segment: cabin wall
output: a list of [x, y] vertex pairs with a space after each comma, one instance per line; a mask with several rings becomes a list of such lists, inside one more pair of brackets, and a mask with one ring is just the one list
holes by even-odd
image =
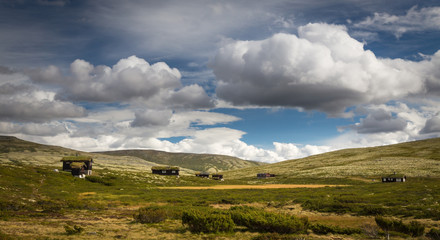
[[179, 175], [179, 170], [152, 170], [153, 175], [154, 174], [165, 175]]
[[[62, 170], [64, 171], [68, 171], [72, 172], [73, 175], [79, 175], [77, 174], [79, 171], [79, 174], [90, 175], [92, 174], [92, 162], [88, 161], [84, 162], [84, 166], [85, 164], [86, 168], [72, 168], [71, 163], [75, 161], [63, 161], [63, 165]], [[74, 171], [76, 172], [73, 172]]]
[[382, 178], [382, 182], [405, 182], [406, 178], [384, 178], [386, 177]]
[[71, 171], [72, 170], [71, 166], [71, 162], [63, 162], [63, 169], [61, 170], [66, 171]]

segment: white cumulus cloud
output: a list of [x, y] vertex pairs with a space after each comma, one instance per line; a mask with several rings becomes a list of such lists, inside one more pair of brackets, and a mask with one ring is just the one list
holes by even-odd
[[422, 95], [427, 92], [435, 94], [434, 90], [439, 86], [438, 60], [440, 53], [437, 53], [429, 59], [421, 62], [414, 62], [401, 59], [385, 59], [377, 58], [373, 52], [364, 49], [362, 43], [349, 36], [344, 26], [320, 24], [308, 24], [299, 28], [298, 36], [290, 34], [277, 34], [267, 39], [259, 41], [235, 41], [219, 49], [217, 54], [210, 64], [218, 81], [216, 92], [218, 97], [239, 106], [248, 105], [298, 107], [308, 110], [316, 110], [325, 112], [331, 116], [353, 116], [345, 111], [348, 107], [362, 104], [379, 103], [385, 103], [391, 100], [398, 100], [409, 96]]
[[77, 59], [70, 66], [70, 75], [62, 75], [60, 70], [56, 67], [50, 66], [39, 71], [32, 71], [30, 75], [35, 83], [49, 83], [58, 87], [59, 91], [57, 92], [56, 99], [76, 101], [103, 102], [135, 102], [140, 103], [150, 108], [209, 108], [214, 106], [212, 100], [206, 93], [203, 88], [198, 85], [182, 86], [181, 80], [181, 74], [178, 69], [169, 67], [166, 63], [162, 62], [155, 63], [151, 65], [146, 60], [133, 56], [121, 60], [112, 67], [102, 65], [95, 66], [84, 60]]

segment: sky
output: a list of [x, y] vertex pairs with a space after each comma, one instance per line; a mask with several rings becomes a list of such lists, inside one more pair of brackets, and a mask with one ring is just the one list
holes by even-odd
[[152, 149], [173, 152], [224, 154], [250, 160], [272, 163], [340, 149], [377, 146], [430, 138], [440, 137], [440, 2], [408, 0], [373, 1], [355, 0], [300, 1], [296, 0], [244, 0], [240, 1], [178, 0], [137, 1], [99, 0], [0, 0], [0, 135], [10, 135], [31, 141], [89, 152], [126, 149]]

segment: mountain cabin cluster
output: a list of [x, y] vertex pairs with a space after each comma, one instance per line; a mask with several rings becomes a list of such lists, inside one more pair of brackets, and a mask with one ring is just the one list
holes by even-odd
[[[88, 175], [91, 175], [92, 173], [93, 158], [89, 156], [81, 156], [78, 155], [74, 156], [65, 156], [59, 161], [62, 162], [62, 170], [71, 172], [73, 176], [83, 178]], [[174, 166], [152, 166], [151, 169], [153, 174], [164, 175], [170, 175], [179, 176], [180, 167]], [[386, 176], [381, 177], [382, 182], [406, 182], [406, 176], [399, 174], [393, 173], [393, 174]], [[206, 178], [210, 178], [214, 180], [224, 180], [222, 174], [212, 174], [205, 172], [199, 172], [194, 175], [197, 177]], [[257, 173], [256, 177], [259, 179], [263, 179], [275, 177], [277, 175], [270, 173]]]

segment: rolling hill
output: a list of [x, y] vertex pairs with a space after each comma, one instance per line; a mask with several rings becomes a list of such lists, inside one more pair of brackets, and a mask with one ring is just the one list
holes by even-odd
[[440, 138], [429, 139], [386, 146], [365, 148], [347, 149], [271, 164], [242, 160], [234, 157], [208, 154], [172, 153], [150, 150], [127, 150], [93, 153], [87, 153], [65, 148], [34, 143], [7, 136], [0, 136], [0, 163], [8, 163], [51, 166], [52, 167], [59, 167], [61, 157], [78, 153], [91, 156], [96, 160], [93, 168], [100, 169], [105, 168], [115, 170], [144, 171], [150, 171], [151, 166], [160, 165], [173, 165], [181, 167], [182, 173], [191, 174], [197, 171], [222, 172], [228, 179], [253, 178], [260, 172], [266, 172], [275, 174], [282, 178], [325, 178], [355, 176], [380, 176], [396, 172], [410, 177], [421, 176], [429, 176], [440, 177]]
[[76, 154], [92, 156], [95, 160], [94, 169], [101, 169], [105, 168], [114, 170], [121, 169], [122, 165], [124, 170], [143, 171], [150, 171], [150, 167], [158, 164], [150, 162], [135, 157], [125, 156], [121, 157], [109, 156], [101, 154], [96, 154], [55, 146], [40, 144], [23, 140], [10, 136], [0, 136], [0, 163], [9, 164], [20, 164], [40, 166], [46, 166], [58, 168], [62, 167], [60, 161], [62, 157]]
[[321, 178], [334, 177], [359, 176], [378, 176], [391, 174], [395, 172], [401, 174], [412, 177], [419, 176], [429, 176], [440, 177], [440, 138], [429, 139], [385, 146], [342, 150], [311, 156], [305, 158], [285, 161], [253, 168], [224, 172], [225, 177], [232, 179], [236, 179], [246, 177], [254, 177], [257, 173], [264, 172], [272, 173], [284, 178], [305, 177], [317, 177]]
[[79, 154], [92, 156], [95, 160], [94, 169], [102, 169], [138, 171], [142, 171], [150, 172], [151, 166], [162, 165], [173, 165], [181, 167], [182, 174], [192, 174], [197, 171], [209, 171], [214, 173], [218, 171], [223, 171], [247, 167], [251, 167], [263, 165], [263, 163], [242, 160], [234, 157], [220, 155], [204, 154], [170, 153], [150, 150], [131, 150], [108, 152], [93, 153], [83, 152], [61, 147], [45, 145], [22, 140], [11, 136], [0, 136], [0, 163], [8, 163], [33, 165], [40, 166], [40, 165], [60, 168], [60, 159], [64, 156]]
[[224, 155], [206, 154], [177, 153], [172, 153], [152, 150], [122, 150], [118, 151], [99, 152], [102, 154], [116, 156], [131, 156], [143, 159], [147, 161], [163, 165], [169, 165], [178, 166], [198, 171], [203, 171], [213, 173], [230, 170], [237, 169], [247, 168], [266, 165], [265, 163], [252, 161], [243, 160], [238, 158]]

